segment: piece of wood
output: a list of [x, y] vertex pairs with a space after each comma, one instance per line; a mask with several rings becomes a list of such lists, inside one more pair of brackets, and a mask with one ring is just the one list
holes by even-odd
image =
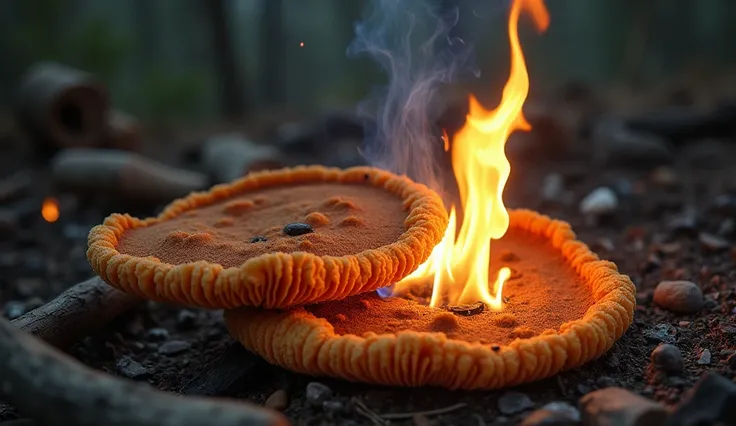
[[48, 158], [60, 148], [69, 147], [93, 147], [103, 145], [108, 111], [110, 107], [110, 96], [105, 86], [91, 74], [55, 62], [42, 62], [31, 68], [23, 79], [17, 93], [16, 116], [22, 131], [33, 140], [37, 152], [40, 156]]
[[214, 183], [227, 183], [239, 178], [252, 171], [281, 168], [283, 164], [279, 150], [272, 146], [256, 144], [236, 133], [213, 136], [205, 142], [201, 149], [201, 161], [205, 169]]
[[12, 321], [14, 326], [41, 339], [54, 346], [63, 348], [99, 330], [120, 314], [134, 307], [142, 301], [139, 297], [126, 294], [108, 285], [98, 277], [94, 277], [71, 287], [54, 299], [42, 306], [31, 311]]
[[0, 319], [0, 395], [3, 400], [15, 406], [22, 415], [47, 426], [100, 426], [186, 426], [285, 425], [289, 423], [281, 414], [242, 401], [188, 397], [182, 397], [174, 394], [159, 392], [147, 385], [113, 377], [86, 367], [69, 356], [13, 326], [10, 322]]
[[209, 183], [208, 178], [204, 174], [172, 167], [130, 152], [117, 150], [68, 149], [61, 152], [52, 159], [51, 165], [54, 182], [59, 187], [85, 193], [105, 193], [109, 195], [135, 200], [153, 202], [168, 202], [176, 198], [185, 196], [192, 192], [205, 189]]

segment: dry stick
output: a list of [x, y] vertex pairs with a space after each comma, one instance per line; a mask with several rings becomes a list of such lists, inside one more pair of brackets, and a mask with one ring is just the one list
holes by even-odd
[[114, 150], [69, 149], [61, 152], [52, 160], [52, 171], [55, 184], [78, 192], [103, 193], [142, 201], [161, 202], [169, 202], [176, 198], [182, 197], [194, 191], [204, 190], [209, 184], [207, 176], [203, 174], [175, 168], [130, 152]]
[[406, 419], [411, 418], [416, 415], [430, 416], [444, 414], [463, 408], [468, 405], [464, 403], [459, 403], [443, 408], [424, 411], [411, 412], [405, 413], [395, 413], [383, 414], [379, 415], [382, 419], [393, 420]]
[[35, 336], [56, 347], [65, 347], [100, 329], [120, 314], [130, 309], [141, 302], [140, 298], [122, 292], [108, 285], [98, 277], [94, 277], [71, 287], [54, 299], [41, 307], [35, 309], [12, 321], [14, 326]]
[[356, 407], [358, 413], [372, 421], [375, 425], [380, 426], [386, 426], [388, 422], [372, 410], [362, 401], [356, 398], [351, 398]]
[[0, 395], [25, 415], [47, 426], [65, 426], [69, 425], [88, 426], [193, 426], [287, 425], [288, 421], [279, 413], [239, 401], [188, 397], [156, 391], [148, 385], [113, 377], [86, 367], [69, 356], [24, 332], [19, 330], [6, 320], [0, 320]]

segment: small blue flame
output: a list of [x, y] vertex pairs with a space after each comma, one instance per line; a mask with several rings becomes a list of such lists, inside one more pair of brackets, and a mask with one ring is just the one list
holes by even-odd
[[388, 287], [383, 287], [376, 290], [376, 293], [382, 298], [386, 298], [391, 297], [392, 293], [392, 287], [394, 286], [386, 286]]

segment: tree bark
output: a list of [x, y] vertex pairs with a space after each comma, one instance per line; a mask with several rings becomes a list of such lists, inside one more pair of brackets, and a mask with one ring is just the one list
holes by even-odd
[[204, 6], [210, 21], [212, 33], [212, 42], [214, 59], [216, 66], [220, 88], [220, 95], [222, 112], [227, 118], [238, 119], [246, 112], [243, 91], [234, 51], [229, 23], [227, 5], [225, 0], [205, 0]]
[[97, 276], [70, 288], [56, 298], [44, 305], [27, 313], [12, 321], [13, 326], [33, 335], [54, 346], [63, 348], [99, 330], [116, 317], [141, 302], [140, 298], [122, 292], [108, 285]]
[[100, 426], [186, 426], [287, 425], [288, 421], [281, 414], [240, 401], [187, 397], [156, 391], [148, 385], [115, 378], [88, 368], [62, 352], [19, 330], [6, 320], [0, 319], [0, 394], [4, 400], [15, 406], [22, 414], [46, 426]]

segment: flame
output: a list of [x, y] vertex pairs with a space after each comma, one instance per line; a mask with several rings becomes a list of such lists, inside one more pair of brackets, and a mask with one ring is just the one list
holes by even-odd
[[59, 216], [59, 209], [57, 200], [53, 198], [45, 198], [42, 204], [41, 213], [42, 216], [47, 222], [52, 223], [58, 220]]
[[432, 296], [429, 304], [435, 308], [444, 304], [459, 305], [482, 301], [492, 309], [499, 310], [503, 305], [502, 292], [504, 284], [511, 274], [510, 268], [500, 268], [494, 283], [490, 286], [489, 273], [491, 240], [502, 238], [509, 226], [509, 215], [503, 203], [503, 191], [510, 173], [510, 164], [505, 154], [505, 144], [513, 130], [530, 130], [531, 126], [523, 116], [522, 107], [529, 92], [529, 79], [518, 36], [518, 20], [522, 9], [529, 13], [538, 30], [545, 31], [549, 23], [549, 15], [543, 0], [514, 0], [509, 16], [508, 33], [511, 49], [511, 65], [510, 76], [504, 89], [500, 105], [494, 110], [485, 110], [472, 94], [469, 99], [469, 112], [465, 125], [454, 137], [452, 143], [452, 163], [460, 194], [463, 210], [463, 220], [458, 233], [456, 206], [451, 206], [448, 226], [441, 242], [435, 247], [428, 260], [394, 287], [393, 294], [400, 294], [420, 283], [426, 283], [431, 278], [433, 282]]

